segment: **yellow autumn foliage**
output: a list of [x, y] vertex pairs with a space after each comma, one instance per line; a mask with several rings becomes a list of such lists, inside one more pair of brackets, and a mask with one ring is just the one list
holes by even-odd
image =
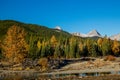
[[29, 48], [28, 45], [25, 40], [26, 33], [23, 28], [22, 28], [18, 26], [13, 25], [15, 26], [10, 27], [7, 32], [7, 34], [5, 38], [2, 46], [3, 50], [3, 53], [5, 57], [9, 62], [14, 63], [18, 63], [23, 61], [25, 56], [26, 56]]

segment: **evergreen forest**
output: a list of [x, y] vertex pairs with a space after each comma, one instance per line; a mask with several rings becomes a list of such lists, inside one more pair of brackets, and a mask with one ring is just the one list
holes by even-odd
[[70, 59], [72, 58], [91, 57], [100, 57], [110, 55], [116, 56], [120, 56], [120, 42], [116, 40], [112, 40], [110, 39], [106, 36], [102, 38], [83, 38], [75, 36], [65, 31], [48, 28], [49, 27], [34, 24], [30, 24], [16, 21], [12, 20], [0, 20], [0, 58], [3, 59], [9, 60], [10, 62], [19, 63], [26, 59], [26, 58], [30, 58], [34, 60], [34, 59], [38, 59], [46, 57], [50, 57], [55, 59], [60, 58]]

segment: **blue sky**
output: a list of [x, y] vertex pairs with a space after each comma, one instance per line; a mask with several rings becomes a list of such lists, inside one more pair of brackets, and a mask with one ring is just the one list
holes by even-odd
[[86, 33], [94, 29], [95, 29], [103, 35], [103, 36], [106, 35], [110, 36], [111, 35], [120, 33], [120, 0], [0, 0], [0, 19], [3, 20], [10, 19], [19, 21], [27, 23], [37, 24], [46, 26], [52, 28], [53, 28], [56, 26], [61, 26], [63, 30], [70, 32], [77, 32]]

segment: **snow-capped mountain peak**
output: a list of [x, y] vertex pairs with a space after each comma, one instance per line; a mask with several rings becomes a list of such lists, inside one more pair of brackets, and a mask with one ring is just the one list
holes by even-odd
[[96, 30], [94, 30], [90, 31], [87, 35], [90, 37], [96, 37], [94, 36], [98, 37], [101, 37], [100, 33]]
[[[79, 33], [75, 32], [77, 33], [73, 33], [73, 35], [85, 38], [88, 37], [92, 37], [90, 38], [95, 37], [104, 37], [102, 36], [101, 35], [97, 30], [93, 30], [87, 33], [88, 34]], [[109, 37], [107, 38], [110, 38], [112, 40], [113, 40], [117, 39], [115, 40], [120, 41], [120, 33]]]
[[98, 30], [94, 30], [90, 31], [90, 32], [86, 34], [80, 33], [73, 33], [73, 35], [83, 37], [101, 37], [101, 36], [99, 32], [96, 31]]
[[120, 41], [120, 33], [109, 37], [110, 39], [115, 40], [115, 39], [119, 41]]

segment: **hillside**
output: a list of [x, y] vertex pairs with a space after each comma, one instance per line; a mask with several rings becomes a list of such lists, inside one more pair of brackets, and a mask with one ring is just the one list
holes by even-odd
[[48, 39], [53, 35], [54, 35], [58, 38], [62, 36], [62, 38], [70, 37], [71, 36], [68, 32], [62, 31], [57, 31], [53, 29], [49, 28], [45, 26], [38, 25], [34, 24], [28, 24], [16, 21], [12, 20], [0, 20], [0, 39], [4, 39], [3, 38], [7, 31], [9, 27], [11, 27], [13, 25], [17, 25], [24, 28], [27, 32], [29, 34], [33, 34], [37, 35], [41, 37], [48, 38]]
[[[85, 59], [84, 57], [95, 57], [108, 56], [106, 59], [110, 57], [110, 59], [115, 60], [114, 56], [120, 56], [120, 42], [111, 40], [106, 37], [97, 39], [93, 38], [100, 35], [96, 30], [91, 31], [89, 34], [89, 35], [93, 35], [92, 38], [87, 37], [82, 38], [79, 36], [71, 36], [73, 35], [68, 33], [64, 31], [63, 31], [58, 27], [54, 29], [49, 28], [47, 27], [34, 24], [28, 24], [16, 21], [10, 20], [1, 20], [0, 23], [0, 60], [2, 60], [6, 62], [8, 67], [4, 69], [7, 70], [23, 70], [32, 69], [42, 71], [40, 72], [55, 69], [59, 69], [63, 66], [67, 65], [66, 59], [78, 59], [83, 57], [83, 59]], [[14, 64], [18, 64], [21, 63], [18, 67], [21, 67], [19, 68], [13, 68]], [[6, 66], [6, 64], [2, 63], [0, 63], [3, 67], [2, 68]], [[65, 62], [61, 62], [62, 59], [65, 59]], [[6, 34], [7, 32], [7, 35], [4, 39], [4, 37]], [[25, 34], [27, 31], [27, 37]], [[12, 25], [17, 25], [15, 26]], [[112, 55], [110, 56], [107, 55]], [[80, 68], [82, 67], [77, 67]], [[8, 29], [9, 27], [9, 31]], [[23, 29], [24, 27], [24, 31]]]

